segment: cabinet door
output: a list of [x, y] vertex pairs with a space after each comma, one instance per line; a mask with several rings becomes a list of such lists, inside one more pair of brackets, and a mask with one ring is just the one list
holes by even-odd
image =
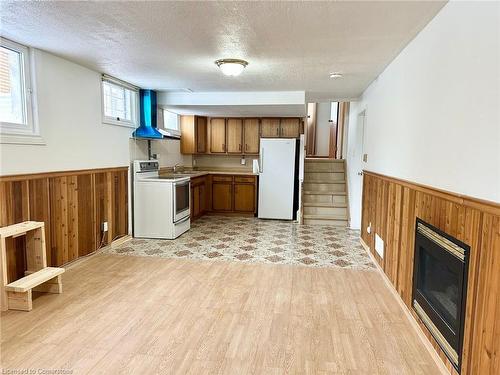
[[244, 119], [243, 123], [244, 131], [244, 153], [253, 154], [259, 154], [259, 119]]
[[210, 124], [210, 151], [213, 153], [226, 153], [226, 127], [224, 118], [212, 118]]
[[276, 118], [265, 118], [261, 120], [261, 137], [279, 137], [280, 135], [280, 119]]
[[255, 184], [235, 184], [234, 191], [235, 189], [234, 198], [234, 210], [241, 212], [246, 212], [250, 213], [255, 212]]
[[200, 185], [199, 186], [199, 212], [200, 216], [204, 214], [206, 210], [206, 184], [204, 183]]
[[206, 145], [207, 141], [207, 118], [205, 117], [200, 117], [196, 116], [196, 152], [199, 153], [206, 153], [207, 151]]
[[180, 129], [181, 133], [180, 144], [180, 152], [183, 154], [191, 154], [195, 153], [195, 130], [194, 126], [195, 116], [189, 115], [180, 115]]
[[300, 129], [300, 119], [296, 118], [283, 118], [281, 119], [280, 128], [280, 135], [281, 137], [290, 138], [297, 138], [299, 137]]
[[214, 182], [212, 185], [212, 205], [213, 211], [232, 211], [232, 183], [224, 183]]
[[243, 150], [242, 147], [242, 137], [243, 133], [242, 126], [242, 119], [233, 119], [229, 118], [231, 119], [227, 119], [227, 152], [232, 153], [241, 154]]
[[199, 190], [200, 192], [200, 187], [199, 185], [192, 188], [192, 198], [191, 196], [192, 202], [191, 200], [192, 208], [192, 218], [195, 219], [199, 217], [200, 215], [200, 195]]

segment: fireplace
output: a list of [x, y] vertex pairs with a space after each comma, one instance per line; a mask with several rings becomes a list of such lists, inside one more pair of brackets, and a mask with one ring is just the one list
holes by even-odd
[[460, 373], [466, 296], [467, 292], [467, 280], [468, 262], [470, 247], [458, 240], [417, 218], [416, 223], [415, 248], [413, 282], [413, 307], [416, 312], [459, 373]]

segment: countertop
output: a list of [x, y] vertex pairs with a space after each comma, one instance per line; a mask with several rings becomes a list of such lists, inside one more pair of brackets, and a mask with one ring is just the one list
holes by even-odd
[[[190, 177], [193, 178], [204, 176], [209, 174], [228, 175], [237, 175], [248, 176], [250, 175], [255, 176], [259, 174], [253, 173], [251, 169], [245, 170], [240, 169], [242, 168], [219, 168], [221, 169], [216, 168], [212, 168], [208, 170], [203, 169], [203, 170], [199, 169], [185, 168], [183, 172], [177, 172], [180, 174], [184, 173]], [[160, 169], [160, 174], [162, 175], [174, 173], [172, 168], [165, 167]]]

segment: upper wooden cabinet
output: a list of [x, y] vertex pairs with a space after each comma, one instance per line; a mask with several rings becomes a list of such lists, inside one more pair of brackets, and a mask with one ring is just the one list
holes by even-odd
[[280, 135], [280, 119], [278, 118], [263, 118], [261, 121], [261, 137], [279, 137]]
[[207, 119], [206, 117], [202, 117], [196, 116], [196, 132], [195, 130], [196, 136], [196, 152], [199, 153], [206, 153], [207, 151]]
[[223, 118], [212, 118], [210, 122], [210, 153], [225, 153], [227, 149], [226, 146], [226, 120]]
[[300, 119], [298, 118], [282, 118], [280, 122], [280, 136], [286, 138], [298, 138], [300, 134]]
[[205, 153], [207, 148], [206, 144], [207, 142], [207, 118], [205, 117], [190, 115], [180, 115], [180, 129], [181, 131], [180, 148], [182, 154], [186, 154]]
[[254, 155], [259, 154], [260, 137], [267, 138], [298, 138], [301, 131], [301, 118], [211, 118], [209, 124], [206, 117], [189, 115], [183, 115], [181, 118], [181, 153], [186, 154], [237, 154], [241, 155], [250, 154]]
[[244, 118], [243, 123], [244, 153], [249, 154], [259, 154], [259, 119], [253, 118]]
[[263, 118], [261, 124], [261, 137], [268, 138], [277, 138], [281, 137], [286, 138], [298, 138], [300, 134], [300, 118]]
[[227, 152], [232, 153], [241, 154], [243, 151], [242, 145], [243, 143], [243, 123], [242, 119], [229, 118], [226, 123], [227, 139]]

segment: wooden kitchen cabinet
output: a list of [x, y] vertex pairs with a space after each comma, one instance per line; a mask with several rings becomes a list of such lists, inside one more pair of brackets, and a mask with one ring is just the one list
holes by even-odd
[[180, 129], [181, 133], [180, 146], [181, 153], [185, 154], [206, 153], [207, 129], [207, 119], [206, 117], [191, 115], [180, 115]]
[[219, 181], [213, 180], [212, 185], [212, 210], [222, 212], [230, 212], [233, 210], [232, 203], [233, 190], [233, 186], [232, 182]]
[[196, 130], [195, 128], [196, 136], [196, 152], [199, 153], [206, 153], [207, 151], [207, 118], [205, 117], [197, 116], [195, 117], [196, 123]]
[[259, 119], [255, 118], [247, 118], [243, 120], [243, 126], [244, 148], [244, 154], [259, 154]]
[[280, 119], [278, 118], [265, 118], [261, 119], [261, 137], [271, 137], [271, 138], [280, 136]]
[[256, 192], [255, 183], [239, 183], [235, 182], [234, 189], [234, 211], [251, 213], [255, 212], [256, 204]]
[[256, 198], [257, 184], [257, 177], [252, 175], [213, 175], [211, 188], [212, 194], [212, 211], [217, 212], [248, 214], [252, 214], [256, 212], [257, 202]]
[[298, 118], [282, 118], [280, 122], [280, 136], [284, 138], [298, 138], [300, 134], [300, 119]]
[[261, 120], [261, 137], [266, 138], [298, 138], [300, 134], [300, 125], [301, 121], [300, 118], [265, 118]]
[[203, 215], [206, 211], [206, 188], [207, 180], [205, 175], [201, 177], [193, 178], [191, 182], [191, 221], [194, 221]]
[[230, 118], [226, 120], [226, 130], [227, 136], [226, 134], [227, 144], [227, 153], [231, 153], [240, 154], [243, 152], [242, 143], [243, 145], [243, 123], [242, 119]]
[[210, 153], [226, 153], [226, 120], [223, 118], [212, 118], [210, 122]]

